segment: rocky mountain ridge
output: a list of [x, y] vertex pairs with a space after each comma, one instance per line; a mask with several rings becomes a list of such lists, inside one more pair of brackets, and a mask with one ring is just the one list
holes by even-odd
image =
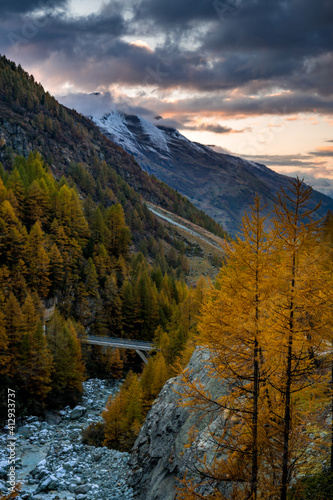
[[[241, 222], [244, 212], [252, 203], [256, 192], [262, 197], [263, 204], [267, 206], [267, 212], [273, 208], [274, 198], [276, 193], [281, 186], [285, 188], [289, 185], [290, 177], [279, 174], [262, 164], [253, 162], [230, 154], [216, 152], [210, 147], [189, 140], [174, 128], [166, 127], [160, 124], [161, 120], [153, 124], [142, 117], [123, 113], [114, 109], [101, 117], [97, 116], [90, 117], [106, 136], [129, 152], [146, 172], [155, 176], [184, 195], [197, 207], [209, 215], [222, 225], [231, 235], [236, 233]], [[333, 199], [321, 193], [314, 191], [313, 202], [315, 204], [321, 201], [320, 215], [325, 215], [328, 210], [333, 210]]]

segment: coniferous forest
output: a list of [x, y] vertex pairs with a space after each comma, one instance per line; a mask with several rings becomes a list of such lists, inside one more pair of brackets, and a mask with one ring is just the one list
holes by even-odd
[[[143, 252], [130, 252], [133, 236], [126, 222], [123, 207], [115, 199], [111, 189], [107, 188], [105, 195], [110, 197], [110, 206], [97, 205], [90, 196], [82, 199], [73, 182], [62, 178], [57, 182], [39, 154], [30, 154], [27, 159], [18, 155], [9, 171], [1, 170], [0, 218], [1, 230], [1, 298], [2, 388], [9, 384], [17, 389], [23, 413], [52, 406], [78, 402], [85, 375], [122, 377], [131, 362], [139, 363], [116, 350], [106, 353], [99, 347], [81, 349], [80, 338], [88, 332], [101, 336], [123, 337], [145, 340], [154, 340], [163, 347], [156, 357], [149, 361], [146, 371], [157, 373], [149, 378], [152, 388], [146, 385], [145, 406], [154, 398], [171, 372], [171, 365], [182, 352], [199, 308], [203, 284], [194, 290], [189, 290], [183, 279], [187, 266], [183, 248], [173, 255], [172, 261], [164, 254], [163, 240], [164, 230], [145, 207], [138, 206], [146, 215], [140, 218], [135, 209], [131, 226], [144, 228], [145, 222], [154, 226], [157, 240], [151, 234], [145, 245], [139, 244]], [[140, 424], [144, 414], [143, 408], [138, 419], [133, 417]], [[48, 318], [44, 316], [48, 309], [54, 313]]]

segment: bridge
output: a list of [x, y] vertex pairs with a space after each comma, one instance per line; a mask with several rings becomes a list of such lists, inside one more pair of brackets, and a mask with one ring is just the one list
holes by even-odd
[[118, 348], [131, 349], [135, 350], [142, 360], [147, 364], [148, 360], [144, 353], [144, 352], [148, 352], [154, 349], [154, 343], [137, 340], [124, 339], [120, 338], [102, 337], [90, 335], [86, 337], [81, 339], [81, 341], [92, 345], [97, 345], [110, 347], [114, 348]]

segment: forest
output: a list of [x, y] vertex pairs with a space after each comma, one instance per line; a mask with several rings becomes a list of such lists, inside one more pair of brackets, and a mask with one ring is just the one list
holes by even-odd
[[[101, 196], [101, 186], [104, 186], [108, 176], [105, 171], [105, 162], [112, 168], [114, 176], [118, 177], [121, 185], [120, 189], [128, 199], [129, 191], [138, 201], [142, 196], [145, 200], [159, 205], [222, 237], [227, 236], [222, 226], [196, 207], [185, 197], [164, 183], [143, 171], [134, 158], [108, 139], [90, 119], [62, 105], [19, 65], [0, 55], [0, 124], [1, 128], [0, 149], [0, 160], [6, 168], [10, 168], [17, 153], [27, 157], [30, 151], [38, 150], [47, 161], [56, 177], [68, 176], [69, 164], [76, 165], [72, 173], [83, 191], [89, 193], [97, 203], [103, 203]], [[118, 201], [123, 205], [124, 197]]]
[[[112, 169], [105, 168], [113, 182], [112, 187], [100, 188], [100, 199], [105, 203], [97, 205], [89, 195], [82, 197], [72, 177], [67, 180], [63, 177], [57, 181], [38, 152], [30, 154], [27, 159], [17, 155], [10, 170], [0, 169], [0, 340], [2, 353], [0, 369], [1, 391], [9, 386], [17, 391], [18, 411], [22, 417], [30, 412], [42, 414], [47, 409], [78, 402], [82, 391], [82, 382], [89, 376], [122, 378], [128, 373], [123, 391], [128, 395], [122, 402], [122, 414], [127, 420], [120, 424], [122, 430], [94, 429], [88, 431], [89, 440], [93, 436], [109, 445], [129, 449], [152, 402], [165, 382], [174, 372], [173, 365], [183, 354], [189, 334], [195, 324], [205, 285], [201, 279], [196, 289], [188, 288], [184, 280], [188, 267], [185, 246], [173, 241], [151, 212], [127, 188], [135, 203], [126, 222], [124, 210], [118, 200], [124, 193], [121, 182]], [[81, 340], [87, 333], [106, 336], [153, 340], [159, 352], [149, 360], [139, 383], [138, 374], [142, 367], [135, 354], [93, 346], [81, 345]], [[84, 172], [80, 165], [73, 165], [70, 170], [75, 179]], [[3, 419], [6, 409], [1, 407]]]

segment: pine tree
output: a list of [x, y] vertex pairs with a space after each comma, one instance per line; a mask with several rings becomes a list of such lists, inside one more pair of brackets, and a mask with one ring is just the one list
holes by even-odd
[[131, 240], [130, 233], [125, 221], [125, 217], [123, 209], [121, 205], [118, 203], [114, 205], [107, 210], [106, 219], [108, 228], [110, 232], [108, 247], [111, 254], [117, 257], [121, 255], [127, 257]]
[[48, 220], [50, 209], [50, 202], [46, 184], [44, 179], [38, 180], [35, 179], [29, 187], [27, 193], [25, 205], [26, 219], [29, 226], [32, 226], [35, 222], [39, 221], [42, 227]]
[[[218, 277], [218, 289], [212, 290], [202, 311], [199, 327], [201, 340], [210, 350], [209, 369], [210, 375], [221, 381], [226, 381], [231, 388], [230, 393], [220, 398], [218, 403], [221, 413], [228, 412], [223, 432], [211, 438], [211, 442], [216, 444], [215, 457], [211, 463], [203, 461], [202, 468], [204, 475], [214, 479], [215, 484], [233, 481], [242, 485], [234, 487], [233, 494], [241, 498], [257, 499], [259, 478], [259, 451], [263, 445], [264, 422], [261, 421], [260, 406], [264, 404], [260, 379], [267, 376], [265, 364], [260, 362], [260, 352], [265, 352], [264, 334], [266, 325], [265, 308], [269, 284], [266, 277], [268, 264], [268, 250], [271, 244], [267, 238], [264, 228], [265, 219], [261, 215], [260, 200], [257, 196], [249, 217], [246, 213], [243, 223], [243, 233], [244, 241], [238, 238], [233, 244], [224, 246], [227, 256], [227, 265], [222, 268]], [[200, 409], [206, 404], [213, 409], [214, 403], [210, 394], [200, 388], [193, 395], [193, 401]], [[220, 450], [227, 456], [225, 460], [218, 459]], [[193, 388], [188, 391], [191, 395]]]
[[23, 386], [29, 395], [28, 404], [30, 399], [33, 401], [37, 398], [40, 401], [44, 401], [51, 390], [51, 382], [52, 358], [49, 350], [47, 346], [47, 342], [44, 334], [42, 322], [39, 321], [33, 332], [26, 331], [23, 337], [20, 348], [20, 360], [21, 362], [19, 371]]
[[11, 293], [6, 301], [4, 310], [6, 311], [5, 318], [5, 325], [6, 331], [8, 338], [8, 345], [9, 365], [11, 369], [11, 376], [13, 377], [17, 374], [20, 362], [20, 345], [22, 340], [23, 334], [23, 322], [22, 311], [19, 303], [13, 293]]
[[25, 187], [21, 177], [18, 169], [15, 167], [8, 179], [6, 186], [8, 193], [10, 192], [14, 195], [15, 205], [14, 207], [18, 216], [20, 216], [23, 214]]

